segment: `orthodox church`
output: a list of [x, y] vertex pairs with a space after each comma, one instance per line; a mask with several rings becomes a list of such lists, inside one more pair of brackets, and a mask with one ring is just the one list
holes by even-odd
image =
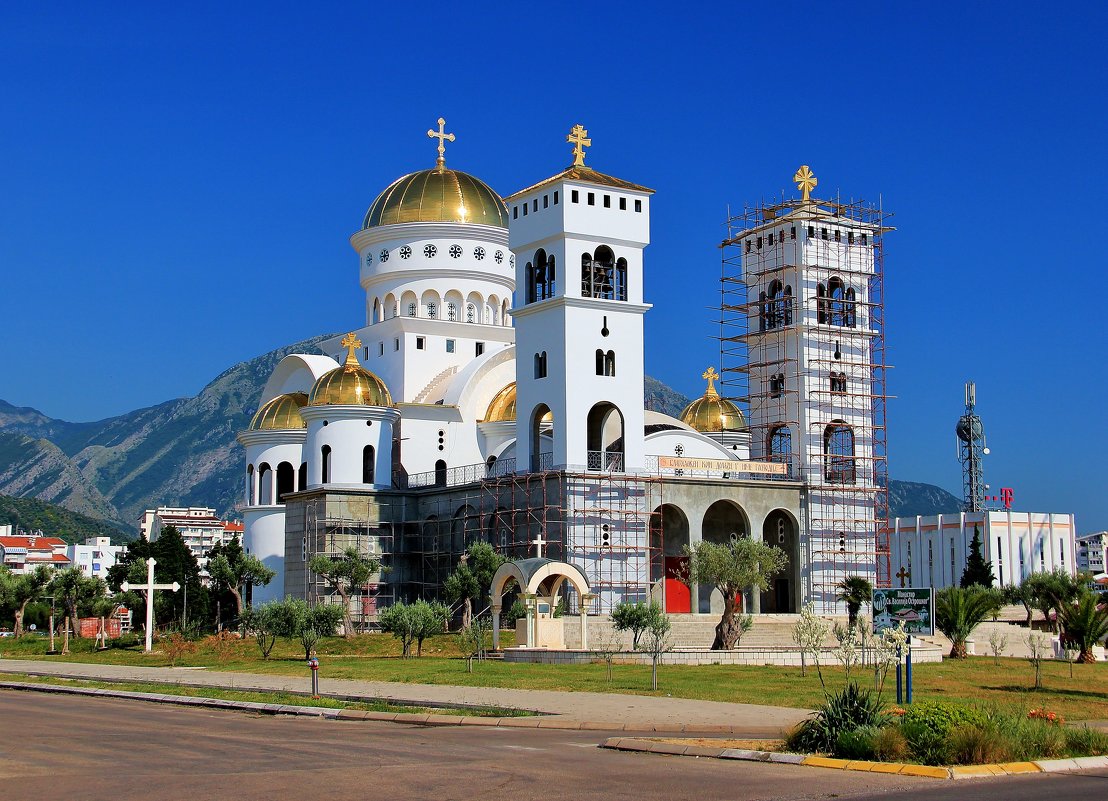
[[[365, 324], [322, 344], [324, 354], [289, 354], [270, 375], [248, 430], [237, 437], [245, 449], [244, 546], [278, 573], [271, 585], [254, 589], [254, 602], [285, 596], [325, 600], [330, 590], [306, 568], [310, 557], [355, 548], [380, 558], [385, 568], [356, 600], [355, 617], [371, 624], [378, 610], [397, 600], [435, 597], [471, 542], [485, 540], [511, 559], [550, 559], [574, 565], [588, 580], [589, 593], [563, 589], [568, 613], [606, 613], [619, 601], [656, 599], [671, 613], [709, 613], [721, 607], [709, 588], [683, 584], [684, 546], [738, 536], [757, 536], [786, 550], [790, 565], [766, 591], [744, 599], [750, 611], [795, 612], [809, 598], [833, 605], [832, 585], [841, 572], [879, 573], [875, 494], [854, 491], [850, 528], [813, 518], [824, 494], [847, 483], [876, 489], [875, 471], [862, 470], [871, 438], [872, 416], [835, 414], [818, 366], [778, 371], [771, 359], [732, 365], [725, 354], [721, 370], [749, 382], [732, 400], [718, 389], [716, 368], [705, 371], [706, 391], [677, 418], [644, 408], [643, 326], [651, 307], [647, 259], [653, 190], [586, 165], [587, 130], [575, 125], [566, 140], [574, 146], [571, 166], [503, 198], [479, 178], [446, 166], [445, 144], [455, 140], [438, 119], [436, 165], [398, 178], [377, 194], [350, 242], [358, 257], [358, 280], [365, 297]], [[808, 198], [812, 177], [802, 199], [768, 210], [729, 243], [752, 265], [739, 281], [756, 301], [729, 304], [746, 327], [733, 339], [780, 351], [791, 364], [810, 350], [831, 351], [831, 328], [868, 325], [854, 293], [848, 306], [843, 288], [793, 265], [826, 260], [849, 227], [853, 274], [873, 273], [858, 222]], [[838, 336], [839, 365], [832, 375], [868, 396], [868, 338]], [[782, 275], [792, 284], [787, 301], [780, 288]]]

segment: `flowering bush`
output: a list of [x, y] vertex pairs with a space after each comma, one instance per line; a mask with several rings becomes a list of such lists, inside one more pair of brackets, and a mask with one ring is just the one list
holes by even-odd
[[1028, 712], [1027, 718], [1032, 719], [1037, 719], [1045, 721], [1051, 724], [1059, 726], [1064, 725], [1065, 722], [1063, 717], [1054, 712], [1043, 709], [1033, 709]]

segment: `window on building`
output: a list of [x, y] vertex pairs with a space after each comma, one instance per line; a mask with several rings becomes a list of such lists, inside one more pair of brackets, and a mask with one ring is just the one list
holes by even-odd
[[375, 472], [375, 450], [372, 445], [366, 445], [363, 450], [362, 481], [363, 484], [373, 484]]
[[1002, 547], [1002, 537], [998, 536], [997, 541], [996, 557], [997, 561], [997, 571], [1000, 584], [1002, 587], [1004, 583], [1003, 552]]
[[407, 317], [415, 317], [417, 312], [417, 304], [413, 302], [408, 304], [407, 311]]
[[862, 233], [861, 236], [861, 243], [864, 245], [868, 244], [868, 234], [866, 233]]
[[591, 206], [595, 205], [595, 193], [591, 192], [587, 192], [587, 204]]
[[399, 351], [400, 349], [400, 339], [395, 337], [394, 342], [394, 351]]
[[837, 419], [826, 427], [824, 433], [825, 478], [829, 483], [848, 484], [854, 484], [856, 480], [854, 444], [854, 436], [852, 428], [843, 421]]
[[538, 208], [538, 199], [537, 197], [533, 200], [532, 209], [532, 210], [537, 212]]
[[553, 194], [553, 204], [558, 206], [559, 202], [559, 191], [555, 190]]
[[839, 229], [835, 229], [834, 234], [834, 241], [837, 242], [841, 242], [841, 230]]
[[768, 245], [773, 246], [775, 243], [775, 236], [773, 232], [768, 233]]
[[528, 205], [525, 201], [522, 206], [523, 215], [525, 218], [528, 214]]
[[581, 291], [582, 297], [627, 300], [627, 265], [625, 259], [615, 260], [613, 251], [607, 246], [602, 245], [591, 255], [587, 253], [582, 254]]
[[763, 237], [759, 235], [756, 239], [756, 248], [757, 250], [761, 250], [763, 246]]
[[791, 240], [795, 240], [797, 235], [796, 227], [792, 225], [790, 232], [790, 238]]
[[771, 376], [769, 381], [770, 397], [781, 397], [785, 391], [785, 378], [783, 373], [779, 373]]
[[846, 324], [847, 312], [846, 289], [841, 278], [834, 276], [828, 281], [827, 293], [829, 298], [828, 309], [828, 322], [832, 325], [842, 326]]
[[768, 436], [767, 449], [769, 460], [775, 462], [790, 463], [792, 454], [791, 439], [791, 430], [785, 425], [777, 425], [772, 427]]
[[749, 254], [752, 250], [752, 241], [748, 238], [745, 242], [745, 252]]
[[847, 383], [846, 374], [842, 372], [832, 372], [830, 376], [830, 392], [838, 394], [845, 394], [847, 390]]
[[579, 191], [575, 189], [571, 191], [571, 203], [579, 203]]
[[321, 448], [321, 482], [325, 484], [329, 483], [331, 479], [331, 449], [329, 445], [323, 445]]
[[596, 376], [615, 377], [615, 355], [613, 350], [605, 351], [601, 349], [597, 349], [595, 353], [595, 358]]
[[379, 343], [379, 357], [383, 356], [384, 350], [384, 345], [383, 341]]
[[419, 335], [416, 339], [416, 346], [417, 350], [421, 350], [425, 349], [425, 338]]
[[475, 304], [467, 304], [466, 315], [466, 323], [476, 323], [476, 315], [477, 313]]
[[815, 238], [815, 230], [814, 226], [807, 226], [807, 238]]
[[485, 342], [475, 342], [475, 356], [481, 356], [485, 351]]
[[611, 196], [606, 194], [603, 197], [603, 208], [611, 208]]
[[541, 379], [547, 377], [547, 354], [545, 351], [534, 355], [534, 377], [537, 379]]
[[619, 210], [627, 210], [627, 199], [624, 197], [619, 197]]
[[446, 339], [446, 353], [454, 353], [456, 346], [456, 341], [453, 339]]
[[825, 240], [829, 240], [829, 233], [827, 228], [821, 228], [820, 231], [821, 239]]
[[854, 244], [855, 238], [855, 233], [851, 231], [852, 232], [848, 232], [848, 244]]
[[634, 202], [634, 211], [641, 213], [642, 209], [642, 203], [641, 199], [636, 199]]
[[543, 208], [545, 209], [549, 207], [549, 195], [544, 194], [543, 199]]
[[447, 319], [452, 322], [457, 321], [458, 313], [458, 308], [455, 302], [447, 302]]
[[519, 206], [514, 206], [513, 209], [513, 219], [518, 219], [519, 213], [518, 215], [519, 210]]
[[857, 326], [857, 305], [855, 288], [847, 288], [845, 295], [845, 309], [844, 326], [853, 328]]
[[934, 586], [934, 576], [933, 553], [933, 543], [928, 539], [928, 559], [929, 581], [930, 586]]

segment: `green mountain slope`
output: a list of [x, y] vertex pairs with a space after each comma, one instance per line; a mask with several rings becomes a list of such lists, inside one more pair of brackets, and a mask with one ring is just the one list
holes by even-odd
[[55, 504], [29, 497], [17, 498], [0, 495], [0, 525], [12, 524], [17, 530], [23, 530], [28, 532], [41, 530], [44, 535], [58, 537], [71, 544], [78, 543], [91, 536], [110, 536], [114, 544], [121, 544], [134, 538], [134, 533], [101, 520], [77, 513]]

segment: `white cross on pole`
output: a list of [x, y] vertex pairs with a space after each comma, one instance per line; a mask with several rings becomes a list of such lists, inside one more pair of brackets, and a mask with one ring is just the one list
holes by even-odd
[[542, 547], [549, 543], [542, 538], [541, 532], [537, 535], [536, 539], [530, 543], [536, 547], [536, 558], [542, 558]]
[[156, 561], [153, 557], [146, 559], [147, 569], [147, 582], [142, 585], [134, 585], [125, 581], [120, 586], [122, 591], [127, 592], [133, 589], [145, 592], [146, 596], [146, 625], [145, 652], [150, 653], [152, 649], [153, 609], [153, 594], [155, 590], [168, 590], [176, 593], [180, 588], [178, 581], [171, 584], [154, 584], [154, 568]]

